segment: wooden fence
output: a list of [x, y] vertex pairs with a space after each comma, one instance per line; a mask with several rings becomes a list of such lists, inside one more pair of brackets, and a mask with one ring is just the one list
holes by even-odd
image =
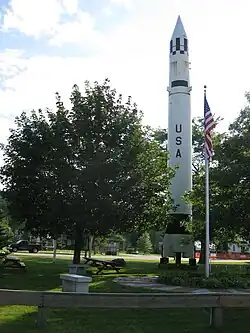
[[38, 310], [37, 325], [41, 330], [46, 326], [47, 308], [113, 308], [154, 309], [181, 308], [200, 308], [209, 309], [210, 317], [210, 327], [219, 328], [223, 325], [223, 308], [250, 308], [250, 294], [246, 293], [238, 294], [216, 293], [206, 294], [180, 293], [93, 293], [85, 294], [79, 293], [57, 292], [31, 291], [12, 290], [0, 289], [0, 306], [7, 305], [14, 305], [37, 306]]

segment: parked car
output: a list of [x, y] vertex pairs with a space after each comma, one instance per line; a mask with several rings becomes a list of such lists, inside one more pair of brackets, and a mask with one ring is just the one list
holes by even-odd
[[139, 254], [139, 251], [136, 250], [131, 248], [128, 248], [126, 252], [128, 254], [137, 254], [135, 255]]
[[30, 243], [26, 240], [20, 240], [15, 243], [11, 244], [8, 246], [8, 250], [11, 252], [24, 251], [29, 251], [31, 253], [36, 253], [40, 251], [41, 249], [41, 245], [39, 244]]

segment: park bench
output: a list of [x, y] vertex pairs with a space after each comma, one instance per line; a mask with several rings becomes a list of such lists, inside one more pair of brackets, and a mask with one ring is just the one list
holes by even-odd
[[122, 265], [118, 262], [116, 260], [112, 261], [108, 261], [95, 259], [91, 258], [84, 257], [85, 260], [84, 265], [86, 265], [88, 264], [93, 267], [97, 267], [98, 269], [97, 274], [101, 273], [104, 269], [114, 270], [118, 273], [119, 273], [121, 268], [122, 268]]
[[25, 269], [26, 267], [25, 263], [20, 261], [20, 259], [16, 257], [10, 256], [8, 254], [4, 253], [0, 253], [0, 262], [3, 268], [16, 268]]

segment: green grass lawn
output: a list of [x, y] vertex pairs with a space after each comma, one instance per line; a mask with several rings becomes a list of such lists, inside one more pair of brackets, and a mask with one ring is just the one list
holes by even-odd
[[[185, 332], [202, 333], [214, 332], [208, 328], [209, 319], [208, 315], [203, 309], [169, 309], [164, 310], [104, 309], [59, 309], [50, 309], [48, 315], [48, 324], [44, 332], [49, 333], [55, 332], [66, 333], [136, 333], [156, 333], [160, 332], [179, 333]], [[23, 273], [19, 271], [5, 272], [4, 276], [0, 277], [0, 288], [35, 290], [60, 290], [60, 274], [67, 272], [67, 268], [68, 260], [57, 259], [57, 263], [53, 264], [50, 259], [42, 259], [34, 256], [32, 257], [24, 257], [23, 259], [27, 266], [27, 271]], [[156, 262], [149, 261], [139, 262], [134, 261], [129, 262], [126, 268], [119, 274], [108, 271], [99, 276], [93, 275], [93, 282], [90, 287], [90, 292], [140, 292], [145, 290], [120, 286], [112, 281], [117, 275], [155, 275], [159, 273]], [[0, 307], [0, 333], [32, 333], [39, 332], [35, 325], [36, 315], [36, 309], [31, 307], [15, 306], [10, 307]], [[244, 310], [240, 309], [236, 310], [225, 311], [225, 325], [222, 332], [233, 333], [249, 333], [248, 320], [248, 316], [249, 310]]]

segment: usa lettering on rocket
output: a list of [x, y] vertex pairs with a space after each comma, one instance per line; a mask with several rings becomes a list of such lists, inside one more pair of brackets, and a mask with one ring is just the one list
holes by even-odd
[[169, 85], [168, 89], [169, 97], [168, 122], [168, 141], [169, 163], [170, 166], [178, 166], [175, 177], [173, 178], [171, 186], [172, 196], [177, 209], [171, 213], [178, 214], [192, 215], [192, 207], [181, 198], [186, 192], [192, 190], [192, 125], [191, 116], [190, 93], [192, 89], [190, 85], [189, 70], [190, 63], [189, 60], [189, 50], [188, 39], [181, 20], [180, 16], [179, 16], [173, 33], [170, 41], [169, 60]]

